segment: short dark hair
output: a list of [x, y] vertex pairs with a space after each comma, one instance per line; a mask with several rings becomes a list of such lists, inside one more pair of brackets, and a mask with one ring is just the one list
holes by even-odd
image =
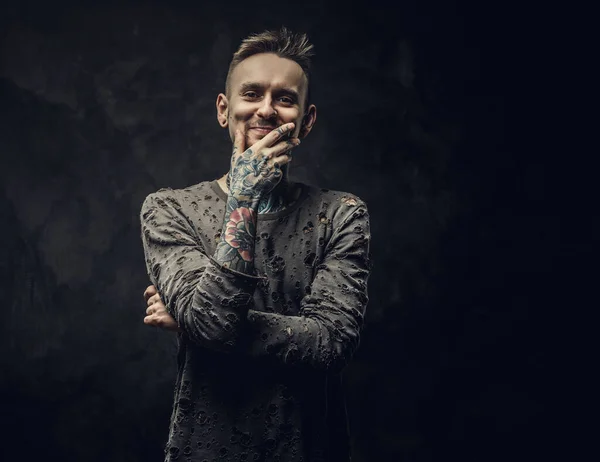
[[226, 81], [226, 94], [230, 95], [230, 78], [233, 71], [237, 65], [245, 59], [253, 55], [261, 53], [273, 53], [282, 58], [286, 58], [295, 61], [302, 69], [307, 79], [308, 84], [305, 105], [305, 110], [309, 103], [310, 87], [309, 75], [311, 63], [311, 59], [314, 55], [313, 48], [315, 47], [309, 42], [306, 34], [295, 34], [290, 31], [286, 27], [282, 27], [279, 31], [267, 31], [257, 34], [253, 34], [244, 39], [238, 49], [234, 54], [228, 70]]

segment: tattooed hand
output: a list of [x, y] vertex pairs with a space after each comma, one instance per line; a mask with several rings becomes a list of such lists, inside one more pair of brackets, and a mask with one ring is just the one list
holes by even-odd
[[241, 130], [236, 130], [235, 138], [231, 162], [231, 168], [227, 179], [230, 195], [241, 201], [256, 202], [262, 197], [268, 195], [281, 179], [282, 175], [281, 167], [291, 161], [291, 154], [289, 150], [300, 144], [300, 140], [296, 138], [281, 140], [284, 136], [289, 135], [294, 128], [295, 123], [289, 123], [276, 128], [250, 148], [245, 149], [245, 133]]

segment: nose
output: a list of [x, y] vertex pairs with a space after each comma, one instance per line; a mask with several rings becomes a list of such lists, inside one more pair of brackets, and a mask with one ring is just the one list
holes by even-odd
[[277, 111], [273, 108], [272, 99], [270, 96], [266, 96], [264, 99], [257, 112], [257, 115], [262, 118], [267, 119], [273, 118], [277, 115]]

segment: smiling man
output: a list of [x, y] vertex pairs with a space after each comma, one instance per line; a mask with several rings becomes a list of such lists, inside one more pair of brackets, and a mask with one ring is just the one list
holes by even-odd
[[284, 29], [248, 36], [232, 58], [223, 95], [219, 93], [216, 103], [218, 123], [227, 129], [233, 144], [230, 169], [223, 177], [178, 190], [166, 188], [148, 195], [141, 208], [140, 219], [147, 272], [152, 283], [143, 294], [147, 304], [145, 323], [178, 332], [178, 371], [165, 460], [282, 461], [346, 461], [350, 460], [347, 421], [340, 373], [357, 349], [368, 297], [370, 225], [366, 203], [353, 194], [323, 189], [288, 179], [291, 151], [310, 133], [316, 121], [316, 106], [309, 101], [309, 71], [312, 46], [306, 37]]

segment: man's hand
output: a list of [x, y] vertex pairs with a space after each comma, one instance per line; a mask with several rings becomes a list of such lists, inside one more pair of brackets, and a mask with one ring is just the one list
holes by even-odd
[[180, 332], [177, 322], [173, 318], [167, 311], [165, 306], [160, 297], [160, 295], [154, 285], [149, 285], [144, 293], [144, 298], [148, 306], [146, 312], [147, 316], [143, 319], [145, 324], [159, 327], [171, 331]]
[[236, 130], [231, 162], [231, 168], [228, 177], [228, 185], [231, 195], [240, 200], [252, 201], [269, 194], [282, 178], [282, 172], [280, 168], [291, 160], [291, 155], [289, 151], [300, 143], [299, 138], [284, 139], [295, 127], [295, 123], [287, 123], [273, 130], [250, 148], [245, 149], [245, 133], [240, 129]]

